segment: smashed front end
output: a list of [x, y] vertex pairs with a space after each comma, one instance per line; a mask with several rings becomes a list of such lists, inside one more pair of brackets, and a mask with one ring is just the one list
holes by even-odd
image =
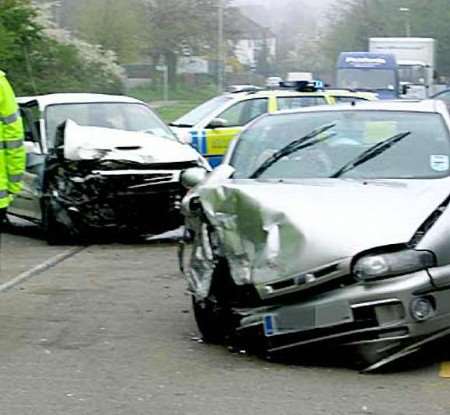
[[357, 352], [371, 370], [414, 352], [427, 344], [450, 334], [450, 245], [444, 236], [450, 231], [448, 183], [410, 183], [398, 181], [366, 183], [311, 180], [296, 184], [228, 180], [221, 184], [207, 182], [182, 202], [188, 225], [194, 235], [191, 258], [184, 271], [196, 306], [208, 310], [228, 309], [227, 337], [243, 339], [258, 336], [266, 354], [276, 355], [321, 347], [345, 346]]
[[[197, 166], [199, 161], [189, 148], [186, 155], [184, 146], [176, 142], [166, 144], [167, 139], [160, 139], [144, 134], [89, 127], [81, 127], [69, 121], [64, 127], [64, 145], [51, 152], [47, 161], [44, 188], [44, 199], [48, 201], [56, 220], [78, 234], [91, 233], [97, 230], [121, 232], [132, 234], [158, 233], [177, 228], [183, 223], [180, 213], [180, 202], [185, 193], [180, 183], [181, 172], [187, 168]], [[79, 137], [87, 138], [93, 137], [93, 145], [88, 145]], [[143, 144], [142, 140], [149, 140], [150, 146]]]

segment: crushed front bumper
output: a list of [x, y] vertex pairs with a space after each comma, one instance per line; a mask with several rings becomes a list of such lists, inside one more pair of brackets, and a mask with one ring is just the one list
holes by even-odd
[[180, 171], [95, 171], [85, 177], [81, 178], [65, 177], [50, 194], [50, 198], [57, 220], [70, 228], [76, 228], [79, 233], [88, 233], [99, 229], [107, 231], [137, 233], [159, 233], [179, 227], [183, 221], [180, 212], [180, 203], [185, 191], [179, 182]]

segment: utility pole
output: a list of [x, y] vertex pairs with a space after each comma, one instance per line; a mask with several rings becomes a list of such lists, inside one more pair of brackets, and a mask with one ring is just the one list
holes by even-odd
[[405, 13], [405, 29], [406, 37], [411, 37], [411, 33], [410, 16], [410, 9], [406, 7], [403, 7], [399, 8], [399, 10], [400, 12]]
[[223, 93], [224, 87], [224, 68], [225, 64], [224, 51], [224, 0], [218, 0], [218, 43], [217, 48], [218, 48], [217, 71], [217, 89], [219, 94]]

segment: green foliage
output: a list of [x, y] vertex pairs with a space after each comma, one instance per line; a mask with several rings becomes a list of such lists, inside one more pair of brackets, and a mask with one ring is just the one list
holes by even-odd
[[141, 46], [141, 32], [144, 28], [138, 26], [140, 19], [137, 4], [137, 0], [79, 0], [72, 20], [79, 33], [82, 38], [92, 43], [101, 45], [105, 49], [113, 50], [117, 55], [121, 63], [130, 63], [135, 62], [139, 55], [139, 50]]
[[48, 35], [45, 29], [38, 21], [39, 12], [32, 4], [30, 0], [0, 0], [0, 46], [1, 66], [7, 73], [18, 95], [54, 92], [82, 91], [87, 92], [119, 92], [122, 88], [120, 79], [114, 76], [105, 77], [105, 71], [100, 63], [84, 58], [75, 44], [59, 41]]

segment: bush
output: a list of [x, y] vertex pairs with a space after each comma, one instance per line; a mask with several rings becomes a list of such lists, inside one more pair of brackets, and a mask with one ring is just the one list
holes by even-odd
[[6, 71], [18, 95], [42, 94], [56, 92], [82, 92], [119, 93], [123, 92], [123, 85], [121, 67], [116, 64], [114, 54], [101, 48], [76, 39], [67, 32], [54, 26], [46, 16], [45, 9], [38, 9], [32, 5], [30, 0], [0, 0], [0, 52], [2, 69]]

